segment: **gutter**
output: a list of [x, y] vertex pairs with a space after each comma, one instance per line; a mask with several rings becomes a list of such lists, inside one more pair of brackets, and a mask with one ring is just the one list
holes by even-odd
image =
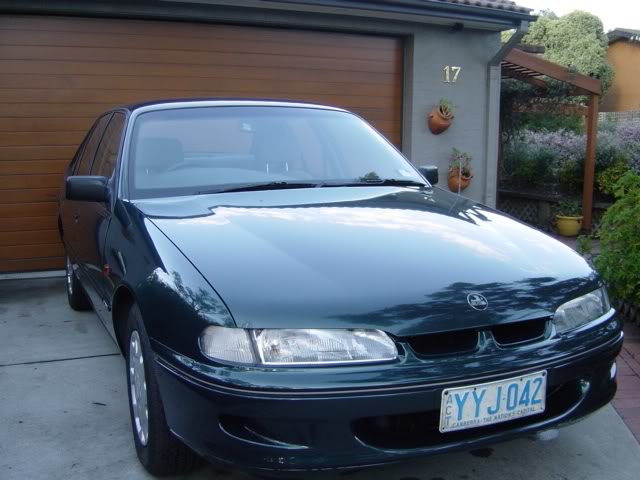
[[536, 16], [526, 13], [501, 9], [495, 9], [471, 5], [446, 3], [426, 0], [374, 0], [365, 2], [354, 0], [260, 0], [261, 3], [270, 4], [278, 3], [327, 7], [334, 7], [354, 10], [373, 11], [444, 18], [461, 21], [470, 21], [500, 23], [514, 25], [525, 22], [535, 21]]
[[529, 31], [529, 22], [522, 20], [516, 30], [512, 36], [501, 48], [491, 60], [489, 64], [491, 66], [499, 66], [508, 53], [516, 46]]

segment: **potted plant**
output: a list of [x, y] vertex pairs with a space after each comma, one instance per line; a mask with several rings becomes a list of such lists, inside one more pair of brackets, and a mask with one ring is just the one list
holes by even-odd
[[559, 202], [557, 207], [556, 222], [558, 233], [563, 236], [573, 237], [578, 235], [582, 227], [582, 221], [583, 219], [580, 206], [578, 202], [570, 200]]
[[470, 164], [472, 159], [471, 155], [456, 148], [453, 148], [450, 158], [450, 163], [448, 173], [448, 186], [451, 191], [459, 193], [468, 187], [473, 177], [472, 170]]
[[432, 133], [437, 135], [442, 133], [449, 128], [454, 117], [454, 106], [449, 100], [441, 99], [439, 103], [428, 115], [428, 125]]

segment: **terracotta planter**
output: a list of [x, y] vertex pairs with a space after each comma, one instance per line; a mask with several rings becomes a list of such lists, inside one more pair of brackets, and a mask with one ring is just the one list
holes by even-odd
[[449, 128], [451, 124], [454, 117], [452, 116], [444, 116], [438, 107], [436, 107], [429, 113], [428, 118], [428, 124], [429, 128], [433, 134], [437, 135], [442, 133]]
[[574, 217], [570, 216], [565, 216], [557, 215], [556, 218], [557, 229], [559, 234], [563, 236], [572, 237], [576, 236], [581, 232], [583, 216]]
[[462, 191], [469, 187], [471, 180], [472, 176], [465, 176], [463, 175], [460, 177], [458, 170], [456, 170], [449, 173], [448, 180], [448, 186], [451, 191], [454, 192]]

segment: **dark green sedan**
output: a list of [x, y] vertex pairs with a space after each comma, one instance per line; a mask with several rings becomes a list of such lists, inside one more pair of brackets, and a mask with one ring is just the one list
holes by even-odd
[[622, 327], [598, 275], [583, 258], [564, 245], [484, 205], [437, 188], [437, 168], [417, 168], [360, 117], [340, 109], [299, 103], [237, 100], [194, 100], [147, 103], [111, 111], [98, 118], [67, 170], [60, 200], [59, 228], [67, 251], [67, 294], [72, 309], [93, 308], [119, 344], [126, 359], [131, 420], [138, 457], [148, 471], [159, 476], [193, 469], [199, 457], [241, 468], [266, 471], [312, 470], [369, 466], [484, 445], [577, 420], [609, 403], [616, 390], [616, 357], [622, 345]]

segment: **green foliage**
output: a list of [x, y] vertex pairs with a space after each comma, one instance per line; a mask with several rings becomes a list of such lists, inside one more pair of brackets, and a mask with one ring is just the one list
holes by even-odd
[[466, 177], [472, 177], [472, 170], [470, 164], [472, 157], [469, 153], [461, 151], [457, 148], [453, 148], [451, 153], [450, 160], [449, 173], [458, 173], [460, 168], [462, 171], [462, 175]]
[[558, 203], [556, 207], [556, 215], [564, 216], [569, 217], [578, 217], [582, 215], [581, 205], [576, 201], [570, 200], [566, 200]]
[[518, 128], [526, 128], [530, 130], [539, 132], [546, 131], [554, 131], [563, 130], [570, 131], [581, 134], [585, 132], [584, 117], [577, 115], [555, 115], [545, 112], [518, 112], [513, 116]]
[[577, 193], [582, 190], [583, 182], [583, 169], [584, 161], [580, 162], [571, 160], [566, 160], [559, 168], [557, 172], [558, 182], [562, 191], [566, 193]]
[[617, 160], [617, 161], [597, 175], [596, 182], [600, 191], [609, 195], [613, 195], [615, 190], [616, 185], [629, 169], [629, 165], [626, 158], [622, 157]]
[[581, 255], [585, 256], [590, 255], [593, 251], [593, 240], [591, 236], [579, 235], [576, 240], [576, 249]]
[[532, 26], [529, 33], [523, 38], [523, 42], [546, 47], [544, 57], [553, 62], [572, 68], [579, 73], [597, 78], [602, 81], [604, 92], [611, 85], [614, 74], [613, 67], [607, 63], [607, 56], [608, 40], [601, 21], [597, 16], [583, 11], [575, 11], [559, 18], [551, 12], [545, 12]]
[[640, 304], [640, 176], [632, 172], [627, 172], [617, 183], [614, 190], [614, 194], [617, 200], [604, 214], [599, 231], [600, 239], [600, 254], [595, 260], [596, 267], [607, 283], [613, 296], [619, 299]]
[[551, 166], [554, 160], [554, 156], [552, 152], [545, 150], [528, 151], [527, 146], [520, 138], [505, 145], [504, 162], [504, 172], [506, 179], [511, 187], [516, 188], [529, 188], [539, 186], [550, 179], [551, 175]]
[[439, 109], [443, 116], [448, 117], [453, 117], [454, 112], [455, 110], [454, 106], [452, 102], [446, 99], [440, 99], [439, 104]]

